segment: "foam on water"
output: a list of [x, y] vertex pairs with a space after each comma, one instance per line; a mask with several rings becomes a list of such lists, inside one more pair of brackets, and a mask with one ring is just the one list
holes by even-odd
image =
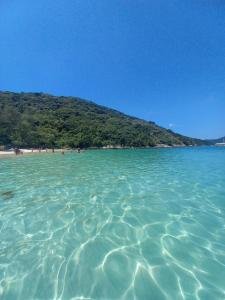
[[0, 299], [16, 299], [151, 299], [225, 299], [225, 148], [201, 148], [128, 150], [88, 151], [80, 154], [72, 153], [63, 156], [57, 153], [5, 158], [0, 158]]

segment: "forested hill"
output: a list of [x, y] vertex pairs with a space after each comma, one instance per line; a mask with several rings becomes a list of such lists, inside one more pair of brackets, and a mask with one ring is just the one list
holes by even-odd
[[133, 146], [137, 147], [146, 146], [154, 146], [158, 144], [175, 145], [191, 145], [204, 143], [203, 141], [176, 134], [171, 131], [158, 126], [154, 123], [145, 121], [96, 104], [88, 101], [73, 97], [59, 97], [41, 93], [22, 93], [0, 92], [0, 145], [24, 147], [100, 147], [110, 145]]
[[214, 139], [206, 140], [207, 142], [212, 144], [221, 143], [225, 143], [225, 136], [217, 139]]

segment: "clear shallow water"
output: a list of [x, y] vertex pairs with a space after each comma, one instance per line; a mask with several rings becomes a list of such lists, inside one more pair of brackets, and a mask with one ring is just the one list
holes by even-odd
[[225, 148], [207, 148], [89, 151], [80, 154], [74, 153], [64, 155], [58, 154], [44, 154], [20, 157], [0, 158], [0, 298], [9, 300], [20, 299], [190, 299], [225, 299]]

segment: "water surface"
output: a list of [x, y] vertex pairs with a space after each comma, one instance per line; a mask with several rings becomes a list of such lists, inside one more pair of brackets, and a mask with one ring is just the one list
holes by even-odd
[[198, 148], [88, 151], [82, 153], [50, 154], [41, 154], [4, 158], [0, 158], [0, 300], [47, 299], [161, 299], [225, 299], [225, 148], [200, 147]]

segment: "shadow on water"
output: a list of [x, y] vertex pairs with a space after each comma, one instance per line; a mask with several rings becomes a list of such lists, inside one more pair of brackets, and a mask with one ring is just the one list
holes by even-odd
[[12, 191], [5, 191], [7, 192], [2, 192], [1, 195], [4, 200], [9, 200], [14, 197], [14, 192]]

